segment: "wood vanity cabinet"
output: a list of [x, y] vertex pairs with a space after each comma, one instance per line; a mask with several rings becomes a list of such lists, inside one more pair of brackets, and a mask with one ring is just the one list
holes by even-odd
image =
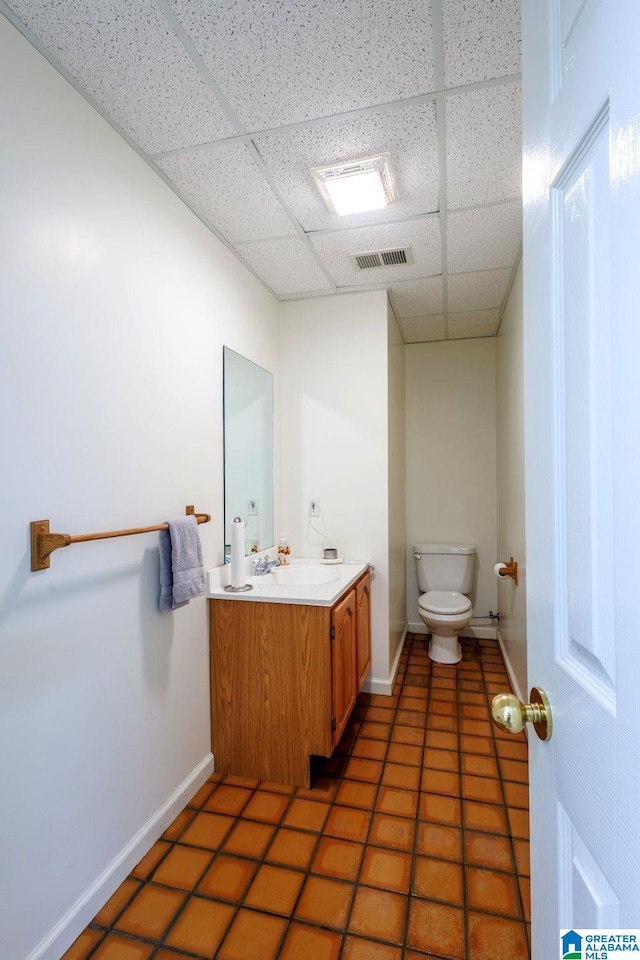
[[370, 596], [371, 576], [368, 572], [356, 582], [356, 655], [358, 686], [359, 691], [369, 672], [371, 664], [371, 600]]
[[370, 612], [369, 608], [370, 574], [365, 572], [332, 607], [225, 599], [209, 599], [210, 625], [212, 748], [217, 772], [308, 787], [310, 783], [310, 756], [330, 756], [346, 725], [370, 663]]
[[331, 641], [332, 728], [332, 749], [338, 743], [354, 705], [359, 688], [357, 681], [357, 662], [356, 591], [352, 589], [332, 608], [330, 633]]

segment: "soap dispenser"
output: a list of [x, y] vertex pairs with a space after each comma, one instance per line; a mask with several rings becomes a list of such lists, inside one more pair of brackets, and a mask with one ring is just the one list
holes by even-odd
[[290, 548], [288, 544], [287, 535], [286, 533], [281, 533], [278, 543], [278, 557], [283, 565], [285, 565], [289, 563]]

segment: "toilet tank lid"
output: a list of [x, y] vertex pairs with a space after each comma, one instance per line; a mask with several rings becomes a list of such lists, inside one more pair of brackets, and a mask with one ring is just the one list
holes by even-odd
[[427, 542], [423, 542], [414, 544], [414, 552], [418, 554], [471, 554], [475, 553], [475, 546], [470, 544]]

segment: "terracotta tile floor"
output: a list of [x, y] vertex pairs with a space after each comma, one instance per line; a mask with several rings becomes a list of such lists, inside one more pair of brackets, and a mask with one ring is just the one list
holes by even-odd
[[361, 695], [340, 744], [311, 791], [236, 777], [211, 777], [67, 952], [63, 960], [212, 960], [487, 960], [527, 960], [529, 953], [529, 889], [527, 753], [526, 738], [503, 735], [488, 720], [492, 695], [510, 687], [497, 644], [487, 641], [463, 640], [464, 658], [456, 667], [431, 664], [423, 636], [408, 637], [393, 697]]

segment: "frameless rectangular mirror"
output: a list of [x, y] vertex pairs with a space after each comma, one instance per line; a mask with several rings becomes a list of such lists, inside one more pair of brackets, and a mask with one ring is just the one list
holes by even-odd
[[237, 515], [245, 522], [245, 554], [265, 549], [274, 545], [273, 492], [273, 375], [269, 372], [225, 346], [223, 352], [224, 456], [224, 499], [225, 561], [229, 559], [231, 531], [229, 526]]

